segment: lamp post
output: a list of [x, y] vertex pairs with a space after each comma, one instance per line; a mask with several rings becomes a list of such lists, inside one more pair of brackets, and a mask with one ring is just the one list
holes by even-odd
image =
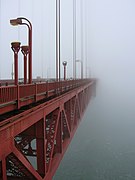
[[20, 18], [10, 20], [10, 24], [14, 26], [21, 25], [26, 25], [28, 28], [28, 39], [29, 53], [29, 84], [33, 83], [32, 82], [32, 26], [31, 22], [27, 19], [23, 17], [18, 17]]
[[28, 83], [27, 82], [27, 56], [29, 52], [29, 46], [23, 46], [22, 45], [21, 50], [24, 56], [24, 84]]
[[22, 43], [18, 42], [12, 42], [11, 45], [11, 47], [14, 53], [14, 65], [15, 79], [15, 85], [18, 85], [18, 53], [20, 49], [20, 44]]
[[67, 61], [63, 61], [63, 63], [62, 63], [64, 67], [64, 80], [66, 80], [66, 71]]
[[75, 60], [76, 63], [79, 62], [81, 63], [81, 79], [83, 79], [83, 61], [79, 60]]

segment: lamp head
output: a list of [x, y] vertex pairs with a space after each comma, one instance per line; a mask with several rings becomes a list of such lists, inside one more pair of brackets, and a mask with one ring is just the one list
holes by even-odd
[[22, 24], [22, 19], [20, 18], [16, 18], [18, 19], [11, 19], [10, 22], [11, 25], [16, 26]]
[[63, 61], [63, 66], [66, 66], [67, 65], [67, 61]]
[[14, 53], [18, 53], [19, 52], [21, 43], [19, 42], [12, 42], [11, 45], [11, 47], [14, 52]]
[[27, 56], [27, 55], [29, 52], [30, 51], [29, 46], [21, 46], [21, 50], [23, 54]]

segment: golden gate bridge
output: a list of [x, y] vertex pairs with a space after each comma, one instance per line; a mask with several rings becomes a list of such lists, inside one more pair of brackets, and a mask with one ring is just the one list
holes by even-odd
[[[81, 59], [81, 79], [76, 78], [76, 62], [80, 60], [76, 60], [76, 18], [75, 14], [76, 10], [76, 1], [73, 1], [74, 23], [73, 29], [74, 33], [73, 50], [74, 48], [73, 69], [73, 79], [66, 79], [66, 68], [67, 62], [63, 61], [64, 71], [64, 77], [61, 79], [60, 66], [61, 61], [60, 56], [60, 1], [58, 0], [56, 2], [56, 79], [42, 79], [38, 80], [32, 78], [32, 24], [26, 17], [20, 17], [10, 20], [10, 24], [14, 26], [19, 26], [23, 25], [28, 27], [28, 45], [21, 46], [21, 42], [12, 42], [11, 45], [14, 55], [14, 68], [13, 79], [0, 80], [0, 179], [4, 180], [11, 179], [17, 180], [21, 178], [24, 179], [51, 180], [55, 173], [68, 146], [71, 141], [87, 107], [95, 89], [96, 83], [96, 79], [90, 78], [83, 78], [83, 63]], [[20, 50], [21, 50], [24, 60], [24, 76], [21, 83], [19, 82], [18, 73], [18, 62]]]

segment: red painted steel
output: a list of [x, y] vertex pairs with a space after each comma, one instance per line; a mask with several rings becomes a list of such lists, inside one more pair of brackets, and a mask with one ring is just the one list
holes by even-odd
[[28, 83], [27, 82], [27, 56], [29, 53], [29, 46], [23, 46], [22, 45], [21, 50], [24, 56], [24, 84]]
[[15, 70], [14, 69], [15, 72], [15, 85], [19, 84], [18, 83], [18, 53], [20, 49], [20, 44], [22, 43], [18, 42], [12, 42], [11, 44], [12, 46], [11, 47], [14, 53], [14, 62], [15, 66], [14, 64]]
[[0, 114], [2, 114], [16, 109], [20, 109], [22, 107], [38, 101], [52, 96], [56, 96], [58, 93], [62, 93], [69, 90], [84, 84], [88, 83], [91, 80], [85, 79], [81, 80], [70, 80], [58, 82], [53, 82], [39, 83], [22, 85], [6, 86], [1, 86], [0, 89]]
[[[9, 102], [15, 103], [15, 107], [16, 109], [22, 106], [21, 100], [25, 101], [29, 104], [28, 98], [34, 102], [44, 96], [44, 98], [49, 97], [49, 94], [53, 95], [53, 98], [45, 102], [40, 103], [33, 107], [28, 107], [30, 108], [19, 112], [18, 114], [9, 116], [1, 115], [6, 118], [0, 121], [0, 179], [6, 180], [9, 179], [13, 180], [20, 179], [51, 180], [54, 175], [65, 152], [69, 144], [72, 139], [92, 95], [92, 92], [95, 85], [95, 80], [91, 79], [91, 80], [81, 80], [65, 81], [61, 82], [61, 87], [57, 88], [62, 93], [57, 96], [55, 89], [57, 82], [50, 83], [32, 84], [31, 85], [0, 87], [1, 106], [5, 106], [5, 102], [10, 104]], [[3, 95], [7, 95], [6, 99]], [[6, 107], [9, 106], [6, 103]]]
[[10, 24], [14, 26], [21, 25], [26, 25], [28, 28], [28, 38], [29, 52], [29, 63], [28, 61], [29, 67], [28, 65], [29, 73], [29, 84], [33, 83], [32, 82], [32, 24], [31, 23], [27, 18], [23, 17], [20, 17], [16, 19], [11, 19], [10, 22]]

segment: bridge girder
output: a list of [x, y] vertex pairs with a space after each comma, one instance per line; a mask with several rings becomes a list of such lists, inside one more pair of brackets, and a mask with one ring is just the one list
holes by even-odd
[[51, 180], [56, 171], [63, 156], [69, 144], [70, 143], [79, 124], [91, 98], [93, 89], [94, 82], [89, 82], [89, 83], [71, 90], [47, 102], [41, 104], [26, 111], [12, 117], [6, 120], [6, 124], [0, 122], [0, 148], [0, 167], [0, 179], [6, 180], [9, 179], [18, 179], [22, 177], [25, 179], [38, 179]]

